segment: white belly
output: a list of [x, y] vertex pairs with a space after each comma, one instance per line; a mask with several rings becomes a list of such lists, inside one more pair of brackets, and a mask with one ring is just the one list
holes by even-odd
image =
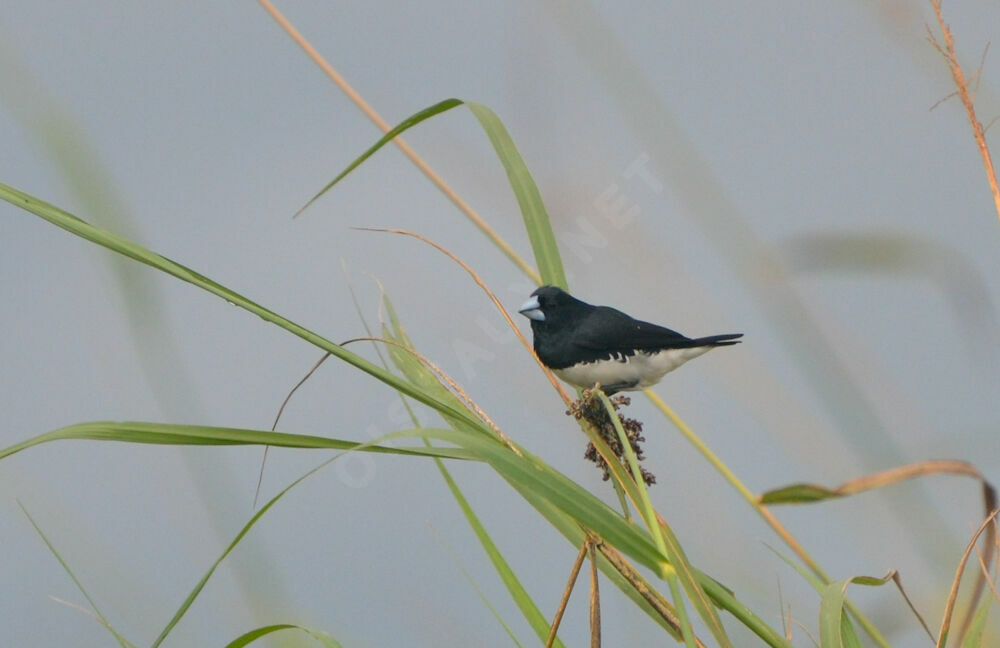
[[598, 382], [604, 385], [613, 385], [623, 383], [636, 383], [634, 387], [623, 389], [629, 391], [643, 389], [657, 383], [663, 376], [686, 362], [707, 352], [712, 346], [701, 346], [689, 348], [664, 350], [653, 353], [638, 352], [634, 355], [605, 359], [556, 370], [553, 372], [561, 379], [576, 386], [588, 388]]

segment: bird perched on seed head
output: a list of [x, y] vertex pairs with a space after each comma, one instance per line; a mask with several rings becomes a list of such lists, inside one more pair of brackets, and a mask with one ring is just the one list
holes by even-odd
[[518, 312], [530, 319], [534, 342], [534, 349], [542, 363], [567, 383], [587, 389], [598, 383], [608, 396], [618, 392], [640, 390], [655, 384], [668, 372], [716, 347], [737, 344], [742, 334], [724, 334], [692, 339], [667, 328], [635, 319], [620, 311], [606, 306], [593, 306], [575, 298], [556, 286], [543, 286], [534, 291]]

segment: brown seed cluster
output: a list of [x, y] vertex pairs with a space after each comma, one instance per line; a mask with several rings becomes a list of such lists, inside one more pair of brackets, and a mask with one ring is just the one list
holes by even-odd
[[[628, 471], [627, 463], [623, 456], [624, 449], [609, 414], [598, 396], [590, 390], [585, 390], [579, 400], [571, 404], [565, 414], [587, 421], [597, 431]], [[641, 461], [644, 457], [640, 444], [645, 440], [642, 434], [642, 423], [635, 419], [625, 417], [620, 414], [619, 408], [630, 404], [630, 398], [623, 395], [617, 395], [609, 398], [624, 430], [637, 459]], [[584, 456], [598, 465], [602, 469], [604, 481], [610, 479], [610, 470], [604, 458], [592, 443], [589, 442]], [[640, 467], [642, 478], [648, 486], [656, 482], [655, 476], [644, 468]]]

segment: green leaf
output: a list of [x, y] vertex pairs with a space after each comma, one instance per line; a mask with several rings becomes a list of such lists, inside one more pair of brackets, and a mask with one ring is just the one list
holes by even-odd
[[[505, 586], [524, 617], [541, 641], [546, 641], [551, 625], [539, 609], [525, 588], [490, 536], [453, 478], [442, 462], [437, 461], [438, 467], [461, 510]], [[552, 645], [563, 647], [563, 643], [557, 637]], [[509, 634], [512, 631], [504, 624]]]
[[269, 634], [280, 631], [289, 629], [293, 629], [301, 631], [315, 639], [318, 643], [326, 648], [342, 648], [341, 644], [328, 634], [322, 631], [295, 624], [275, 624], [261, 627], [246, 633], [227, 644], [225, 648], [243, 648], [258, 639]]
[[111, 633], [122, 648], [137, 648], [117, 631], [100, 611], [97, 605], [61, 555], [30, 514], [25, 506], [18, 500], [18, 505], [49, 550], [57, 560], [89, 603], [93, 612], [93, 617], [106, 629]]
[[368, 443], [314, 436], [245, 429], [143, 422], [90, 422], [68, 426], [38, 436], [0, 451], [0, 459], [39, 444], [56, 440], [77, 439], [168, 445], [264, 445], [294, 448], [356, 450], [367, 452], [458, 459], [474, 459], [472, 453], [461, 449], [449, 448], [400, 448], [372, 445]]
[[842, 497], [840, 493], [818, 485], [802, 483], [783, 487], [766, 492], [761, 495], [759, 500], [762, 505], [781, 504], [808, 503]]
[[847, 587], [851, 584], [856, 584], [870, 586], [881, 586], [893, 579], [895, 572], [891, 570], [883, 577], [858, 576], [843, 580], [829, 583], [823, 587], [820, 608], [819, 629], [822, 648], [861, 648], [861, 643], [848, 616], [844, 611]]
[[568, 284], [565, 276], [557, 243], [540, 193], [525, 163], [508, 132], [496, 114], [484, 105], [471, 102], [466, 103], [487, 134], [497, 154], [507, 173], [509, 181], [519, 204], [526, 229], [543, 283], [557, 286], [568, 290]]
[[447, 99], [422, 110], [405, 119], [387, 133], [332, 180], [302, 207], [296, 212], [295, 216], [299, 215], [347, 175], [375, 153], [379, 149], [410, 128], [431, 117], [463, 104], [462, 100], [454, 99]]
[[369, 442], [340, 453], [324, 461], [292, 482], [267, 502], [242, 528], [222, 553], [204, 574], [185, 599], [150, 648], [156, 648], [164, 641], [175, 626], [181, 620], [219, 566], [267, 511], [289, 492], [305, 480], [334, 461], [352, 451], [361, 450], [367, 446], [373, 446], [379, 442], [403, 436], [412, 436], [412, 431], [394, 433], [377, 438]]
[[[442, 476], [497, 573], [524, 617], [540, 639], [545, 642], [551, 625], [541, 612], [508, 563], [490, 536], [453, 478], [441, 461], [435, 461]], [[452, 392], [441, 385], [434, 373], [415, 356], [395, 345], [387, 345], [390, 357], [395, 365], [407, 378], [444, 402], [450, 399], [459, 400]], [[414, 348], [412, 342], [406, 333], [388, 296], [383, 294], [383, 302], [389, 317], [389, 325], [383, 325], [383, 337], [410, 349]], [[446, 418], [459, 433], [463, 428]], [[553, 645], [563, 647], [562, 643], [557, 637]]]
[[993, 602], [990, 598], [986, 598], [980, 605], [975, 615], [961, 644], [962, 648], [981, 648], [985, 626]]
[[[542, 282], [568, 288], [557, 243], [540, 192], [519, 152], [505, 127], [497, 115], [485, 105], [452, 98], [435, 104], [412, 115], [394, 127], [325, 186], [295, 214], [300, 214], [379, 149], [410, 128], [434, 116], [463, 104], [467, 105], [486, 133], [505, 171], [520, 208]], [[501, 249], [509, 256], [512, 252], [500, 245]]]
[[67, 212], [18, 190], [0, 183], [0, 198], [26, 210], [76, 235], [192, 284], [256, 315], [262, 319], [278, 326], [363, 371], [390, 386], [443, 413], [461, 420], [465, 423], [488, 434], [488, 428], [465, 408], [456, 409], [452, 406], [441, 402], [377, 365], [248, 299], [194, 271], [128, 240], [91, 225]]

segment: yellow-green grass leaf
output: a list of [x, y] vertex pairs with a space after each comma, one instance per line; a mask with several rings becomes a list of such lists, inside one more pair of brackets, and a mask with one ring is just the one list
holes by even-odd
[[982, 648], [983, 644], [983, 636], [990, 609], [993, 603], [992, 599], [987, 598], [981, 602], [970, 624], [967, 632], [961, 644], [962, 648]]
[[505, 171], [519, 205], [541, 278], [544, 283], [568, 288], [556, 240], [539, 190], [507, 130], [497, 115], [485, 105], [453, 98], [439, 102], [412, 115], [398, 124], [350, 164], [303, 206], [296, 215], [302, 212], [382, 147], [407, 130], [427, 119], [463, 104], [467, 105], [487, 135]]
[[780, 504], [809, 503], [842, 497], [842, 494], [819, 485], [804, 483], [787, 486], [765, 492], [759, 496], [760, 503], [765, 505]]
[[91, 225], [67, 212], [18, 190], [0, 183], [0, 198], [42, 218], [57, 226], [85, 239], [190, 283], [254, 314], [266, 321], [276, 325], [343, 360], [390, 386], [443, 413], [456, 418], [475, 428], [480, 428], [485, 434], [490, 432], [476, 417], [463, 408], [456, 409], [452, 405], [441, 402], [388, 371], [369, 361], [217, 283], [195, 271], [147, 249], [133, 242]]
[[342, 648], [341, 644], [328, 634], [322, 631], [295, 624], [274, 624], [255, 629], [244, 634], [227, 644], [225, 648], [243, 648], [260, 638], [275, 632], [292, 629], [301, 631], [316, 640], [316, 642], [325, 648]]
[[93, 612], [94, 618], [113, 635], [122, 648], [137, 648], [130, 642], [117, 631], [100, 611], [96, 603], [86, 590], [83, 585], [46, 535], [25, 507], [19, 500], [18, 504], [33, 527], [51, 552], [89, 603]]
[[169, 445], [266, 445], [292, 448], [354, 450], [369, 452], [468, 460], [475, 458], [471, 452], [457, 448], [390, 447], [361, 442], [315, 436], [246, 429], [144, 422], [89, 422], [72, 425], [43, 434], [0, 451], [0, 459], [39, 444], [52, 441], [74, 439]]
[[205, 573], [185, 599], [150, 648], [156, 648], [164, 641], [175, 626], [181, 620], [216, 570], [223, 561], [235, 548], [257, 522], [286, 494], [305, 480], [334, 461], [352, 451], [358, 451], [385, 441], [403, 436], [414, 436], [413, 431], [403, 431], [382, 436], [331, 457], [305, 473], [292, 482], [272, 498], [251, 517], [221, 554]]
[[870, 586], [880, 586], [892, 580], [895, 573], [890, 571], [883, 577], [858, 576], [840, 581], [832, 582], [824, 586], [821, 595], [819, 622], [820, 638], [822, 648], [861, 648], [861, 644], [850, 620], [844, 609], [847, 587], [851, 584], [856, 584]]
[[303, 212], [341, 180], [386, 144], [410, 128], [433, 116], [463, 104], [462, 100], [454, 99], [447, 99], [415, 113], [405, 119], [389, 131], [372, 146], [350, 164], [296, 212], [295, 217]]
[[[523, 597], [537, 613], [537, 608], [517, 579], [479, 521], [460, 489], [441, 460], [435, 457], [435, 464], [466, 516], [502, 579], [508, 573], [511, 581], [504, 580], [516, 602]], [[401, 324], [391, 301], [383, 291], [382, 298], [392, 326], [392, 330], [383, 323], [383, 336], [412, 350], [413, 345]], [[515, 645], [521, 647], [522, 645], [512, 630], [447, 545], [442, 538], [442, 544], [448, 549], [457, 565], [478, 595], [507, 633]], [[401, 394], [400, 399], [410, 418], [414, 427], [418, 429], [422, 427], [416, 415], [406, 399]], [[421, 365], [412, 367], [414, 371], [420, 371], [419, 379], [433, 378], [429, 369]], [[369, 336], [373, 336], [371, 329], [360, 310], [355, 299], [355, 305], [363, 325]], [[377, 345], [376, 352], [384, 367], [389, 368]], [[425, 437], [423, 441], [426, 447], [433, 447]], [[413, 358], [411, 354], [406, 354], [408, 360]], [[435, 389], [440, 387], [434, 379]], [[453, 395], [448, 391], [448, 398]]]
[[[578, 522], [546, 500], [540, 497], [532, 491], [513, 483], [508, 482], [530, 504], [561, 534], [566, 538], [573, 547], [580, 547], [588, 536]], [[598, 566], [606, 576], [641, 609], [666, 630], [676, 640], [681, 641], [681, 635], [663, 618], [632, 584], [619, 573], [602, 554], [598, 554]], [[662, 599], [653, 585], [643, 580], [643, 585], [647, 591], [655, 592]], [[663, 604], [675, 612], [672, 605], [663, 598]]]
[[[473, 531], [515, 603], [540, 640], [544, 642], [548, 635], [550, 624], [534, 602], [488, 533], [448, 470], [441, 461], [436, 461], [439, 470]], [[494, 608], [486, 603], [515, 643], [520, 645], [513, 633]], [[552, 645], [562, 648], [563, 644], [557, 637]], [[471, 577], [466, 572], [466, 577], [472, 582]], [[485, 596], [479, 591], [480, 596], [485, 600]]]
[[[437, 466], [465, 517], [502, 581], [524, 617], [540, 639], [544, 642], [549, 632], [550, 624], [534, 602], [490, 536], [453, 478], [441, 461], [436, 461]], [[410, 380], [445, 402], [451, 399], [458, 401], [458, 397], [440, 384], [432, 371], [412, 354], [397, 346], [390, 344], [388, 348], [389, 355], [395, 366]], [[383, 300], [389, 319], [389, 325], [383, 324], [383, 337], [413, 350], [412, 341], [406, 333], [388, 296], [384, 295]], [[553, 645], [564, 646], [557, 638]], [[456, 431], [461, 432], [461, 426], [456, 426]]]
[[520, 447], [521, 457], [514, 453], [505, 445], [479, 435], [473, 435], [442, 429], [425, 428], [420, 431], [427, 436], [448, 442], [472, 451], [481, 459], [489, 463], [505, 480], [532, 491], [569, 515], [639, 563], [656, 570], [667, 558], [657, 550], [648, 534], [634, 524], [626, 522], [624, 518], [591, 493], [554, 469], [537, 457]]
[[540, 275], [545, 284], [554, 285], [569, 290], [555, 236], [539, 190], [512, 139], [498, 116], [490, 109], [484, 105], [472, 102], [465, 102], [487, 134], [505, 170], [518, 202]]

